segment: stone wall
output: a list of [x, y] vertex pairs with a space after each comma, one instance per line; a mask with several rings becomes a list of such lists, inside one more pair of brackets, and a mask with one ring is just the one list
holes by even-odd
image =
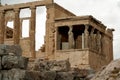
[[47, 14], [46, 27], [45, 43], [46, 47], [45, 46], [46, 50], [45, 48], [46, 52], [46, 57], [50, 58], [54, 58], [54, 54], [55, 50], [54, 51], [55, 47], [55, 40], [56, 42], [55, 38], [55, 34], [56, 30], [55, 25], [55, 19], [58, 18], [70, 16], [75, 16], [75, 15], [62, 7], [54, 3], [52, 4], [46, 5], [47, 10]]
[[91, 68], [97, 71], [98, 70], [99, 70], [104, 66], [108, 64], [107, 60], [105, 56], [106, 55], [100, 54], [98, 54], [98, 53], [94, 51], [90, 51], [89, 54], [89, 63]]
[[89, 51], [87, 50], [76, 50], [72, 49], [74, 50], [62, 50], [58, 51], [60, 50], [56, 51], [55, 56], [55, 60], [64, 60], [69, 59], [71, 66], [72, 67], [76, 67], [82, 69], [86, 69], [90, 68], [89, 65]]
[[[21, 39], [20, 40], [20, 44], [22, 51], [22, 56], [27, 57], [33, 57], [31, 56], [30, 47], [30, 42], [29, 38], [23, 38]], [[5, 42], [6, 45], [13, 45], [14, 43], [13, 44], [13, 39], [6, 39]]]
[[30, 42], [29, 38], [24, 38], [20, 40], [20, 46], [21, 46], [23, 53], [22, 51], [22, 56], [30, 58], [31, 56], [32, 58], [30, 50]]

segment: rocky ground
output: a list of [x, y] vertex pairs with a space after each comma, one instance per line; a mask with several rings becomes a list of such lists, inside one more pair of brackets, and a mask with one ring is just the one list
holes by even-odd
[[102, 70], [96, 73], [96, 75], [90, 80], [120, 80], [120, 59], [118, 59], [113, 61], [107, 66], [105, 68], [104, 66]]
[[[51, 61], [42, 59], [36, 59], [34, 63], [31, 64], [30, 61], [28, 65], [28, 58], [22, 57], [21, 54], [22, 53], [21, 49], [19, 45], [0, 45], [0, 80], [89, 80], [91, 78], [91, 74], [92, 74], [95, 72], [92, 70], [82, 70], [75, 68], [71, 68], [70, 65], [69, 60], [56, 61], [54, 60]], [[89, 75], [90, 73], [90, 76], [87, 75]]]
[[62, 60], [60, 61], [52, 60], [36, 59], [34, 63], [30, 63], [28, 58], [22, 57], [21, 55], [22, 51], [19, 45], [0, 45], [0, 80], [120, 80], [120, 59], [113, 61], [107, 66], [102, 68], [100, 71], [95, 74], [94, 70], [91, 69], [87, 70], [81, 70], [77, 68], [71, 68], [70, 65], [69, 60]]

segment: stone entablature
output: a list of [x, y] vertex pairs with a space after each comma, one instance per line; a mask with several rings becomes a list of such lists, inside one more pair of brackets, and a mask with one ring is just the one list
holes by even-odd
[[102, 32], [105, 33], [106, 27], [106, 26], [92, 16], [73, 16], [69, 17], [57, 18], [55, 20], [55, 27], [63, 26], [70, 25], [81, 25], [82, 24], [87, 25], [88, 24], [92, 26]]

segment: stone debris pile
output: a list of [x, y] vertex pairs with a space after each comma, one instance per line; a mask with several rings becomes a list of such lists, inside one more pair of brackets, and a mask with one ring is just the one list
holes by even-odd
[[120, 59], [119, 59], [112, 61], [109, 65], [103, 68], [102, 70], [97, 73], [96, 74], [91, 80], [120, 80]]
[[36, 59], [36, 62], [35, 60], [34, 65], [32, 69], [36, 71], [42, 71], [40, 72], [47, 71], [69, 71], [70, 69], [70, 65], [69, 60], [60, 60], [62, 61], [50, 60], [50, 61], [42, 59]]
[[27, 69], [28, 59], [29, 58], [22, 57], [22, 51], [19, 45], [6, 45], [0, 44], [0, 80], [20, 80], [20, 77], [21, 79], [24, 73], [25, 75], [25, 69]]
[[48, 76], [48, 79], [44, 79], [47, 80], [90, 80], [87, 78], [88, 75], [94, 73], [94, 71], [92, 70], [81, 70], [77, 68], [71, 68], [70, 65], [69, 60], [59, 60], [61, 61], [51, 60], [37, 59], [36, 60], [34, 63], [32, 68], [30, 68], [34, 71], [39, 71], [44, 73], [48, 72], [52, 72], [50, 73], [54, 74], [55, 77], [53, 77], [50, 79], [49, 78]]

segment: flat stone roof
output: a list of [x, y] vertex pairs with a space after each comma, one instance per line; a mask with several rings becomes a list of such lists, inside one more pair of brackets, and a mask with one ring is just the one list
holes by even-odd
[[[83, 20], [87, 20], [92, 21], [97, 24], [103, 29], [105, 30], [106, 28], [106, 26], [100, 21], [95, 18], [91, 15], [88, 15], [84, 16], [72, 16], [68, 17], [56, 18], [55, 21], [58, 22], [62, 21], [60, 22], [64, 21], [62, 22], [67, 21], [73, 21], [78, 20], [82, 21]], [[83, 22], [83, 24], [84, 24], [84, 23]]]

